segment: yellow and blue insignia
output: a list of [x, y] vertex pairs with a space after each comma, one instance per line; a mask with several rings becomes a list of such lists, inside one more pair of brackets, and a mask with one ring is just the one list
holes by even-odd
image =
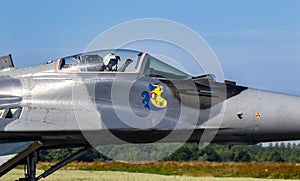
[[164, 92], [163, 87], [160, 83], [150, 83], [149, 86], [150, 93], [149, 91], [143, 91], [142, 94], [143, 99], [142, 102], [145, 105], [143, 106], [147, 108], [150, 110], [155, 110], [157, 111], [163, 109], [167, 106], [168, 103], [167, 100], [162, 97], [162, 93]]

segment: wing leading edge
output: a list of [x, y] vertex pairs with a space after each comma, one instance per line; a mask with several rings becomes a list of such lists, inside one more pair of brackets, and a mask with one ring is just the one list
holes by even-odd
[[8, 172], [15, 167], [16, 164], [21, 160], [36, 150], [43, 145], [40, 141], [27, 141], [23, 142], [10, 142], [0, 143], [0, 177], [7, 173]]

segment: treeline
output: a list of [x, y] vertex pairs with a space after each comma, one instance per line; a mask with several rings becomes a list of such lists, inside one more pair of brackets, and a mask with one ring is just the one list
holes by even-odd
[[[79, 161], [91, 162], [96, 160], [101, 161], [108, 161], [114, 159], [114, 160], [137, 161], [142, 161], [146, 158], [149, 160], [181, 161], [198, 161], [221, 162], [249, 162], [253, 161], [260, 162], [300, 162], [300, 144], [283, 143], [279, 144], [278, 143], [274, 144], [270, 143], [269, 146], [265, 147], [260, 144], [251, 146], [245, 145], [239, 145], [230, 147], [226, 145], [211, 144], [204, 148], [203, 149], [199, 148], [197, 144], [185, 144], [178, 149], [177, 151], [173, 152], [176, 145], [172, 144], [165, 144], [154, 147], [150, 147], [146, 145], [139, 145], [135, 147], [131, 145], [125, 146], [107, 146], [103, 149], [93, 150], [77, 159]], [[46, 162], [58, 161], [63, 159], [80, 149], [80, 148], [66, 149], [42, 150], [40, 152], [40, 160]]]
[[223, 145], [212, 144], [203, 149], [198, 149], [196, 144], [187, 144], [182, 147], [176, 152], [164, 159], [170, 161], [182, 161], [180, 160], [189, 161], [203, 161], [226, 162], [249, 162], [253, 161], [260, 162], [300, 162], [300, 144], [297, 145], [288, 143], [288, 144], [281, 143], [281, 144], [276, 143], [274, 146], [272, 143], [267, 147], [263, 147], [260, 143], [260, 145], [247, 146], [245, 145], [232, 146], [230, 149], [229, 146]]

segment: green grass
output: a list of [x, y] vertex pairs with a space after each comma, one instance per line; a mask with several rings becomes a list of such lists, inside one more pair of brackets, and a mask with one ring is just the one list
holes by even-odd
[[[238, 181], [243, 180], [260, 180], [255, 178], [262, 178], [270, 180], [271, 179], [300, 179], [300, 163], [285, 163], [263, 162], [238, 163], [230, 162], [224, 162], [220, 163], [214, 162], [163, 162], [141, 163], [104, 162], [94, 162], [71, 162], [53, 175], [50, 176], [48, 180], [64, 180], [68, 179], [73, 181], [78, 180], [152, 180], [172, 180], [176, 177], [176, 180], [195, 180], [200, 179], [205, 181], [210, 180], [214, 181], [221, 180], [234, 180]], [[12, 180], [23, 176], [23, 172], [22, 167], [19, 167], [0, 179], [1, 180]], [[50, 163], [40, 162], [38, 165], [39, 173], [51, 167], [55, 163]]]
[[[73, 162], [64, 167], [63, 169], [68, 170], [78, 170], [101, 171], [120, 171], [125, 172], [146, 173], [166, 175], [191, 176], [198, 177], [245, 177], [258, 178], [281, 179], [300, 179], [300, 164], [294, 163], [285, 163], [263, 162], [238, 163], [230, 162], [224, 162], [220, 163], [216, 162], [198, 162], [194, 161], [192, 162], [163, 162], [141, 163], [135, 164], [131, 163], [111, 162], [93, 162], [89, 163], [81, 162]], [[54, 163], [40, 163], [39, 168], [44, 170], [50, 167]]]
[[[122, 180], [127, 181], [150, 181], [154, 180], [173, 181], [173, 180], [180, 181], [199, 181], [197, 180], [205, 181], [267, 181], [262, 179], [252, 178], [224, 178], [202, 177], [178, 176], [173, 175], [169, 176], [152, 174], [132, 173], [125, 172], [103, 171], [93, 171], [71, 170], [60, 170], [44, 179], [41, 180], [46, 181], [97, 181], [101, 180], [110, 181]], [[7, 181], [14, 180], [23, 176], [23, 170], [19, 169], [14, 169], [6, 175], [0, 178], [0, 180]], [[42, 173], [42, 170], [38, 170], [38, 173]], [[276, 181], [273, 179], [269, 179], [268, 181]]]

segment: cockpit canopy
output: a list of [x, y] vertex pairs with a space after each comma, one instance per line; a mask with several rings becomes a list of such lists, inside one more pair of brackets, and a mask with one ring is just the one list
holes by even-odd
[[135, 51], [123, 50], [101, 50], [103, 51], [98, 51], [79, 54], [63, 58], [61, 61], [60, 70], [67, 72], [97, 72], [102, 71], [123, 72], [128, 72], [132, 73], [136, 72], [139, 67], [140, 60], [143, 53]]
[[66, 57], [61, 59], [58, 69], [60, 72], [77, 73], [91, 72], [100, 73], [106, 73], [110, 72], [119, 73], [139, 73], [144, 76], [159, 79], [186, 79], [191, 78], [189, 75], [161, 61], [154, 57], [142, 52], [122, 49], [116, 50], [104, 50], [85, 53], [75, 55]]

